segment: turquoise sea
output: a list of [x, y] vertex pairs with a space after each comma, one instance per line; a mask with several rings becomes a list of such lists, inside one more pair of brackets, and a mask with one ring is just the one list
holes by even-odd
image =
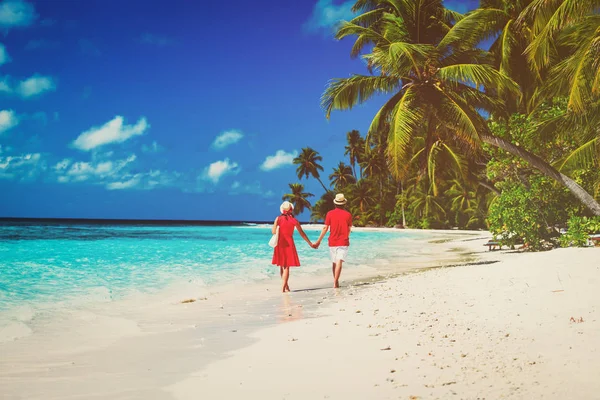
[[[26, 306], [30, 309], [48, 308], [49, 304], [66, 304], [97, 300], [112, 301], [132, 293], [156, 293], [172, 285], [182, 283], [196, 285], [200, 288], [239, 282], [246, 284], [263, 280], [278, 275], [278, 268], [271, 265], [272, 249], [267, 244], [270, 238], [270, 225], [246, 223], [212, 225], [208, 222], [197, 225], [159, 223], [155, 224], [137, 224], [133, 222], [123, 224], [72, 222], [67, 223], [13, 222], [0, 222], [0, 315], [16, 307]], [[376, 259], [380, 263], [393, 260], [402, 249], [409, 251], [410, 239], [425, 233], [390, 230], [389, 232], [371, 231], [356, 231], [352, 233], [349, 266], [372, 265]], [[311, 248], [295, 233], [296, 243], [302, 265], [291, 273], [306, 275], [324, 272], [330, 268], [326, 240], [318, 251]], [[317, 239], [321, 227], [305, 225], [306, 232], [313, 241]]]

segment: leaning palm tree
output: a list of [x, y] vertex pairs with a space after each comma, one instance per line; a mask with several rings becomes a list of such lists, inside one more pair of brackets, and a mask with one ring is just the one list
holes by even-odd
[[323, 167], [319, 163], [322, 159], [318, 152], [313, 149], [309, 147], [305, 147], [307, 148], [302, 148], [302, 152], [295, 158], [293, 159], [293, 163], [297, 165], [296, 173], [299, 179], [303, 177], [307, 178], [311, 176], [318, 180], [318, 181], [327, 193], [328, 190], [320, 179], [319, 171], [323, 171]]
[[[600, 169], [600, 89], [600, 0], [557, 0], [552, 2], [533, 0], [522, 14], [520, 20], [522, 24], [531, 24], [534, 28], [535, 38], [525, 51], [536, 70], [548, 70], [548, 79], [536, 94], [536, 105], [559, 96], [565, 96], [567, 100], [567, 109], [560, 115], [547, 121], [546, 127], [554, 128], [554, 132], [578, 141], [578, 147], [560, 162], [559, 171], [567, 171], [578, 167]], [[593, 186], [597, 197], [600, 181], [596, 181]]]
[[334, 187], [336, 191], [342, 191], [348, 184], [356, 182], [356, 180], [353, 174], [352, 168], [344, 163], [345, 162], [340, 162], [337, 168], [334, 168], [332, 173], [329, 177], [331, 183]]
[[[327, 119], [333, 110], [349, 109], [379, 94], [389, 95], [389, 99], [373, 118], [368, 135], [384, 131], [387, 136], [387, 155], [390, 172], [399, 180], [407, 173], [407, 162], [411, 156], [411, 143], [415, 137], [424, 136], [427, 153], [436, 140], [448, 135], [472, 151], [477, 151], [483, 142], [498, 147], [525, 160], [543, 173], [564, 185], [596, 215], [600, 215], [600, 204], [577, 183], [534, 154], [491, 133], [486, 121], [479, 111], [497, 112], [503, 110], [502, 98], [496, 94], [503, 93], [519, 97], [519, 87], [514, 81], [494, 68], [488, 52], [451, 43], [445, 44], [444, 37], [451, 29], [441, 0], [394, 1], [390, 0], [358, 0], [354, 9], [362, 13], [349, 22], [342, 23], [336, 35], [338, 39], [350, 36], [357, 36], [351, 55], [357, 55], [370, 43], [370, 52], [363, 56], [373, 74], [331, 80], [322, 98]], [[391, 2], [397, 6], [390, 10]]]
[[284, 194], [281, 200], [287, 200], [294, 204], [294, 214], [297, 215], [301, 214], [305, 209], [311, 209], [311, 204], [307, 198], [315, 196], [311, 193], [304, 192], [304, 185], [297, 183], [288, 184], [292, 193]]

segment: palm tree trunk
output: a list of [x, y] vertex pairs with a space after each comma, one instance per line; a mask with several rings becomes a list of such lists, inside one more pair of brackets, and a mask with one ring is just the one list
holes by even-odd
[[499, 195], [501, 194], [500, 190], [499, 190], [492, 184], [491, 184], [481, 181], [476, 182], [481, 186], [493, 192], [497, 195]]
[[330, 190], [326, 188], [322, 181], [321, 181], [319, 177], [316, 177], [316, 178], [319, 182], [327, 194], [327, 192], [330, 192]]
[[400, 185], [402, 202], [401, 206], [402, 218], [402, 222], [403, 228], [406, 228], [405, 211], [404, 200], [403, 185], [401, 180]]
[[526, 161], [545, 175], [562, 184], [592, 212], [595, 216], [600, 216], [600, 204], [591, 195], [572, 179], [561, 173], [542, 159], [534, 154], [501, 138], [491, 135], [481, 135], [482, 141], [493, 146], [500, 148]]

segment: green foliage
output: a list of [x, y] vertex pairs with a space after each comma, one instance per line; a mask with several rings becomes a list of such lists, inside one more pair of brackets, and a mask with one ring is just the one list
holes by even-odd
[[572, 216], [568, 222], [568, 231], [560, 237], [560, 243], [561, 247], [567, 247], [571, 246], [582, 247], [588, 245], [588, 238], [590, 234], [600, 233], [600, 217], [592, 217], [592, 218], [576, 216]]
[[[402, 224], [414, 228], [444, 228], [479, 229], [487, 227], [507, 245], [523, 243], [534, 251], [557, 244], [557, 229], [565, 227], [569, 216], [570, 233], [560, 240], [562, 245], [580, 244], [588, 231], [589, 197], [579, 201], [564, 187], [545, 176], [558, 180], [555, 169], [567, 175], [589, 193], [600, 197], [600, 97], [600, 65], [597, 61], [597, 32], [600, 16], [588, 14], [597, 1], [562, 0], [482, 1], [479, 9], [462, 15], [445, 10], [441, 1], [424, 2], [375, 0], [358, 0], [354, 7], [356, 18], [340, 25], [336, 38], [352, 37], [355, 41], [350, 56], [361, 56], [367, 63], [368, 74], [331, 80], [321, 100], [327, 119], [334, 110], [350, 109], [379, 94], [388, 98], [374, 117], [364, 139], [356, 129], [346, 134], [345, 159], [329, 176], [331, 185], [346, 195], [357, 226]], [[328, 191], [321, 181], [319, 171], [323, 171], [320, 154], [307, 146], [294, 161], [299, 179], [312, 176]], [[311, 220], [321, 220], [331, 204], [331, 193], [314, 203]], [[489, 52], [476, 48], [478, 43], [488, 38], [495, 38]], [[564, 19], [553, 14], [558, 8], [562, 9]], [[522, 158], [485, 143], [501, 146]], [[483, 117], [481, 110], [488, 112], [489, 119]]]
[[567, 205], [573, 201], [567, 191], [562, 188], [555, 187], [549, 179], [541, 176], [530, 177], [529, 187], [519, 182], [505, 182], [502, 186], [502, 193], [491, 203], [488, 217], [489, 227], [495, 239], [500, 240], [503, 244], [511, 246], [518, 244], [524, 244], [529, 250], [541, 250], [555, 245], [557, 233], [555, 227], [567, 219]]

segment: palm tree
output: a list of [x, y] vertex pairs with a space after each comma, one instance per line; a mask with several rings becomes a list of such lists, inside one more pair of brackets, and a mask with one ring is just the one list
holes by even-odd
[[357, 182], [353, 174], [352, 168], [344, 163], [345, 162], [340, 162], [337, 168], [333, 168], [333, 173], [329, 177], [329, 178], [336, 191], [342, 191], [344, 187], [351, 183]]
[[334, 201], [334, 194], [329, 191], [324, 193], [321, 197], [314, 205], [311, 211], [311, 216], [310, 220], [314, 222], [320, 221], [324, 220], [328, 212], [332, 210], [334, 207], [333, 199]]
[[432, 222], [443, 223], [446, 215], [446, 208], [443, 203], [443, 200], [441, 196], [436, 196], [433, 192], [431, 184], [428, 182], [428, 178], [418, 180], [414, 178], [414, 183], [408, 188], [407, 193], [409, 207], [412, 211], [414, 215], [420, 218], [424, 228], [429, 228]]
[[[364, 150], [365, 144], [364, 139], [360, 135], [359, 131], [353, 130], [347, 133], [347, 146], [345, 146], [345, 151], [344, 155], [348, 155], [352, 169], [354, 177], [358, 179], [356, 172], [355, 165], [361, 162]], [[362, 176], [362, 168], [361, 170], [361, 178]]]
[[500, 73], [510, 77], [518, 84], [521, 90], [522, 97], [518, 98], [507, 93], [499, 93], [507, 105], [507, 113], [525, 112], [537, 86], [541, 83], [541, 76], [529, 68], [528, 61], [524, 53], [528, 45], [533, 39], [533, 33], [529, 25], [517, 22], [532, 0], [481, 0], [479, 9], [472, 11], [454, 25], [443, 40], [442, 46], [450, 44], [467, 48], [473, 48], [486, 38], [495, 38], [490, 47], [490, 52], [493, 57], [493, 65], [498, 69]]
[[291, 193], [283, 195], [282, 200], [287, 200], [294, 204], [294, 215], [298, 215], [302, 213], [305, 209], [311, 209], [311, 204], [308, 200], [308, 197], [312, 197], [315, 195], [311, 193], [304, 192], [304, 185], [297, 183], [293, 183], [288, 185], [291, 189]]
[[361, 179], [354, 184], [350, 188], [350, 195], [349, 195], [351, 207], [355, 208], [360, 211], [361, 214], [365, 214], [366, 211], [370, 205], [375, 204], [376, 200], [372, 194], [373, 192], [372, 188], [369, 184], [365, 179]]
[[498, 93], [519, 97], [519, 87], [513, 80], [495, 69], [487, 52], [444, 41], [444, 37], [450, 30], [452, 19], [458, 20], [462, 17], [447, 13], [440, 0], [391, 1], [387, 0], [358, 0], [353, 9], [362, 13], [349, 22], [342, 23], [335, 37], [339, 39], [349, 36], [357, 36], [351, 55], [358, 55], [367, 44], [373, 44], [370, 53], [363, 55], [374, 75], [359, 75], [332, 80], [321, 99], [328, 119], [333, 110], [350, 109], [377, 94], [386, 94], [390, 97], [373, 119], [368, 135], [386, 131], [388, 165], [393, 176], [400, 180], [407, 173], [406, 165], [411, 156], [411, 144], [415, 137], [424, 134], [426, 154], [436, 140], [450, 137], [463, 143], [466, 148], [476, 151], [483, 142], [502, 149], [526, 161], [546, 175], [567, 187], [574, 195], [596, 215], [600, 215], [600, 204], [576, 182], [558, 171], [539, 157], [508, 141], [492, 135], [485, 119], [477, 110], [503, 111], [502, 99]]
[[[548, 78], [543, 86], [537, 92], [536, 104], [540, 104], [544, 101], [560, 96], [567, 96], [567, 111], [553, 120], [548, 121], [548, 125], [555, 128], [555, 132], [576, 140], [578, 147], [561, 162], [559, 171], [568, 170], [574, 167], [600, 168], [600, 90], [600, 29], [599, 0], [560, 0], [549, 2], [534, 0], [521, 14], [520, 23], [533, 25], [535, 37], [526, 50], [527, 56], [537, 70], [548, 70]], [[594, 191], [597, 192], [600, 181], [596, 181]]]
[[302, 148], [302, 151], [292, 162], [298, 166], [296, 170], [298, 178], [301, 179], [303, 177], [307, 178], [311, 176], [318, 180], [318, 181], [327, 193], [328, 190], [320, 179], [319, 171], [323, 171], [323, 167], [319, 163], [322, 159], [318, 152], [313, 149], [309, 147], [305, 147], [307, 148]]
[[[591, 58], [598, 54], [597, 43], [599, 18], [598, 13], [600, 6], [600, 0], [532, 0], [520, 15], [518, 23], [522, 24], [526, 23], [532, 26], [534, 37], [525, 52], [534, 67], [540, 70], [548, 66], [557, 54], [557, 49], [555, 45], [558, 35], [568, 30], [575, 31], [592, 27], [592, 29], [582, 36], [576, 46], [582, 55], [591, 51], [587, 56]], [[586, 75], [593, 78], [588, 82], [595, 82], [595, 86], [599, 84], [597, 72], [600, 67], [596, 61], [592, 71], [582, 69], [573, 77], [579, 81]]]

